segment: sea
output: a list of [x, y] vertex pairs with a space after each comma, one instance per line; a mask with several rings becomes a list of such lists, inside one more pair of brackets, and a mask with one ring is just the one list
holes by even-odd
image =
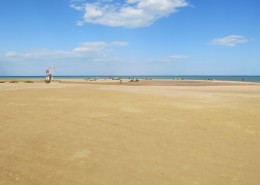
[[[239, 81], [252, 82], [256, 82], [260, 83], [260, 76], [248, 76], [244, 75], [234, 76], [227, 76], [199, 75], [164, 75], [166, 76], [158, 75], [139, 75], [133, 76], [135, 75], [123, 76], [117, 76], [113, 75], [109, 76], [109, 75], [104, 76], [96, 75], [97, 76], [93, 75], [89, 76], [88, 75], [84, 76], [54, 76], [55, 79], [69, 78], [76, 79], [96, 78], [103, 79], [111, 78], [115, 78], [119, 77], [123, 79], [130, 79], [134, 78], [143, 79], [174, 79], [193, 80], [211, 80], [230, 81]], [[45, 79], [45, 76], [0, 76], [0, 79], [10, 78], [13, 79], [19, 78], [23, 79]]]

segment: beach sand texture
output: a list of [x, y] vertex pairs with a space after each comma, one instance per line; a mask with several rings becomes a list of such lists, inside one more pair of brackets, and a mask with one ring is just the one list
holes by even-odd
[[0, 185], [174, 185], [260, 185], [260, 85], [248, 86], [241, 85], [231, 86], [125, 86], [82, 84], [64, 84], [60, 83], [46, 84], [41, 83], [25, 84], [17, 84], [1, 83], [0, 88]]

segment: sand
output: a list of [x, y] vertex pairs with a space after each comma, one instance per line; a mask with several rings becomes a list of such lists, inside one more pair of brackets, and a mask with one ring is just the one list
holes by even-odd
[[54, 83], [50, 84], [38, 83], [0, 83], [0, 184], [9, 185], [171, 185], [260, 185], [260, 85], [240, 83], [239, 84], [211, 85], [156, 86], [156, 84], [139, 86], [95, 84], [85, 83], [81, 80], [80, 83]]

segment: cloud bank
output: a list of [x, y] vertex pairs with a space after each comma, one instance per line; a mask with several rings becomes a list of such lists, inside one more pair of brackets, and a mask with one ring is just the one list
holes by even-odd
[[45, 69], [47, 69], [51, 66], [57, 66], [57, 70], [56, 75], [95, 75], [116, 74], [122, 70], [119, 66], [124, 66], [125, 61], [118, 51], [119, 48], [127, 47], [128, 43], [127, 42], [119, 41], [108, 42], [100, 41], [95, 42], [82, 42], [77, 46], [73, 48], [66, 50], [35, 49], [33, 49], [22, 51], [10, 51], [0, 54], [0, 75], [27, 75], [44, 75]]
[[246, 37], [238, 35], [230, 35], [228, 36], [227, 36], [220, 38], [213, 39], [211, 42], [212, 45], [216, 45], [227, 46], [232, 47], [240, 44], [244, 44], [248, 42], [249, 41]]
[[128, 45], [128, 43], [126, 42], [119, 41], [109, 42], [105, 42], [102, 41], [98, 42], [84, 42], [82, 43], [77, 47], [70, 50], [55, 50], [39, 49], [35, 49], [23, 52], [9, 51], [3, 55], [0, 55], [0, 59], [6, 61], [13, 61], [11, 60], [19, 61], [23, 61], [26, 59], [32, 60], [35, 59], [48, 60], [48, 59], [52, 60], [63, 59], [75, 59], [73, 60], [80, 59], [87, 59], [90, 61], [104, 61], [115, 60], [115, 56], [113, 54], [113, 47], [123, 47]]
[[131, 57], [119, 54], [117, 49], [128, 46], [128, 42], [118, 41], [109, 42], [100, 41], [96, 42], [83, 42], [76, 47], [66, 50], [33, 49], [24, 51], [9, 51], [0, 55], [0, 67], [1, 65], [0, 75], [43, 75], [45, 74], [45, 69], [47, 69], [51, 66], [57, 66], [56, 75], [124, 75], [163, 74], [162, 71], [170, 72], [177, 63], [183, 63], [180, 61], [186, 61], [189, 57], [185, 55], [176, 54], [165, 56], [161, 56], [157, 58], [135, 57]]
[[82, 25], [86, 23], [100, 24], [102, 25], [114, 27], [122, 27], [133, 28], [144, 27], [148, 26], [152, 24], [156, 21], [161, 18], [166, 17], [175, 12], [180, 8], [190, 6], [186, 0], [127, 0], [123, 3], [119, 3], [114, 0], [105, 1], [105, 0], [97, 1], [93, 3], [85, 3], [81, 1], [71, 1], [70, 7], [78, 11], [83, 11], [83, 19], [80, 21], [78, 21], [78, 25]]

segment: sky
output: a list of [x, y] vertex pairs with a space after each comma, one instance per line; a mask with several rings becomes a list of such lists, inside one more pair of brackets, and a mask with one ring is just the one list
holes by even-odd
[[260, 0], [254, 0], [143, 0], [21, 0], [1, 0], [0, 5], [0, 76], [41, 76], [45, 75], [45, 70], [55, 66], [55, 75], [260, 75]]

